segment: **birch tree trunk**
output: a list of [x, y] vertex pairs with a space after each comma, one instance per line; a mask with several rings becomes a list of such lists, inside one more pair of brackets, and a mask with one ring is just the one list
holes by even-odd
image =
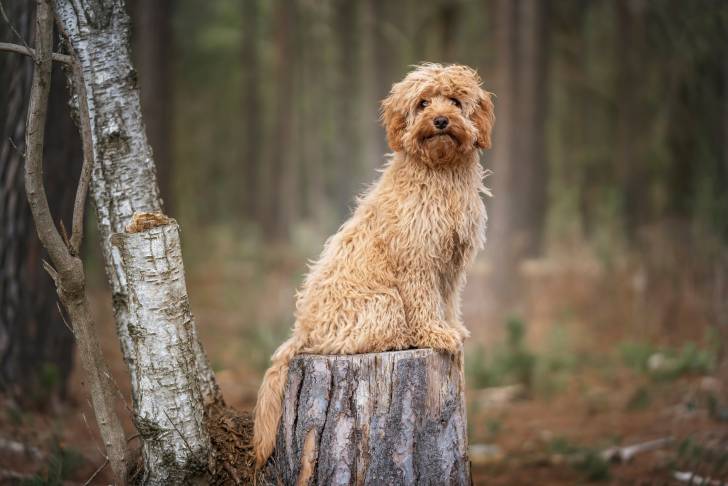
[[[129, 328], [132, 346], [131, 350], [135, 371], [135, 423], [142, 439], [144, 462], [144, 484], [188, 484], [206, 473], [211, 448], [209, 435], [205, 424], [200, 385], [196, 370], [194, 347], [194, 323], [187, 294], [178, 225], [171, 219], [170, 223], [139, 232], [113, 235], [113, 244], [121, 253], [129, 296], [128, 304], [133, 326]], [[180, 440], [170, 440], [173, 436]]]
[[463, 374], [460, 359], [428, 349], [347, 356], [328, 356], [306, 355], [295, 358], [290, 365], [283, 405], [283, 412], [274, 457], [275, 471], [273, 481], [279, 484], [376, 485], [459, 485], [470, 484]]
[[[85, 92], [90, 113], [95, 164], [90, 191], [95, 207], [107, 273], [112, 289], [114, 310], [122, 352], [132, 376], [132, 386], [140, 380], [135, 374], [139, 368], [134, 361], [133, 344], [129, 330], [135, 325], [130, 319], [128, 304], [129, 297], [120, 254], [110, 243], [110, 234], [123, 232], [135, 212], [159, 212], [162, 208], [157, 182], [154, 163], [142, 119], [136, 73], [131, 64], [129, 54], [129, 18], [125, 12], [123, 0], [54, 0], [56, 14], [76, 56], [82, 67]], [[214, 376], [193, 326], [193, 350], [203, 396], [206, 402], [222, 401]]]

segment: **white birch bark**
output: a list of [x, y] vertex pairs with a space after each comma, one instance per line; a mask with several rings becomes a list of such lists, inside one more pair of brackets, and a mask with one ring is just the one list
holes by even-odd
[[136, 233], [115, 234], [112, 242], [122, 257], [128, 293], [128, 309], [131, 319], [129, 330], [131, 345], [130, 352], [134, 365], [135, 423], [142, 439], [145, 468], [144, 484], [188, 484], [206, 473], [211, 450], [210, 439], [204, 420], [204, 409], [196, 364], [194, 323], [187, 294], [178, 225], [171, 219], [171, 223]]
[[[95, 162], [90, 191], [95, 207], [107, 273], [112, 289], [114, 310], [122, 352], [132, 375], [132, 384], [139, 382], [134, 373], [140, 368], [133, 362], [132, 343], [129, 329], [135, 325], [130, 319], [128, 307], [128, 292], [120, 255], [110, 242], [110, 235], [123, 232], [135, 212], [159, 212], [162, 208], [156, 177], [154, 162], [142, 119], [137, 76], [129, 57], [129, 32], [130, 22], [122, 0], [54, 0], [54, 7], [61, 26], [82, 66], [85, 89], [90, 114]], [[222, 400], [208, 361], [197, 338], [197, 332], [193, 330], [195, 341], [193, 347], [205, 400], [211, 402]]]

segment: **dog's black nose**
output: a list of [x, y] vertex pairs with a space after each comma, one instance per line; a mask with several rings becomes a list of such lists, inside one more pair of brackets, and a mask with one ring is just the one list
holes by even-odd
[[436, 128], [439, 129], [443, 129], [447, 127], [449, 121], [447, 117], [441, 116], [439, 116], [434, 118], [433, 122]]

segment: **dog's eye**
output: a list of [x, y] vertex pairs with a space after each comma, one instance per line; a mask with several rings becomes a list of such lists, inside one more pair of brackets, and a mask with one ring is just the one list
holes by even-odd
[[418, 108], [423, 109], [429, 106], [430, 102], [427, 100], [424, 99], [420, 101], [418, 105]]
[[451, 103], [455, 106], [459, 108], [463, 107], [462, 106], [460, 101], [456, 98], [450, 98]]

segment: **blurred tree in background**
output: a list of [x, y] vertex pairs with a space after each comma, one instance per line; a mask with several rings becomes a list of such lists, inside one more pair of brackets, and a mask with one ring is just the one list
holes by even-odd
[[[580, 2], [504, 1], [400, 1], [281, 0], [277, 2], [220, 0], [203, 3], [181, 0], [171, 14], [174, 35], [163, 42], [161, 26], [153, 30], [157, 40], [143, 40], [150, 32], [139, 33], [139, 51], [153, 51], [172, 64], [175, 82], [162, 91], [174, 94], [173, 185], [182, 220], [197, 225], [231, 225], [249, 230], [264, 240], [292, 243], [302, 230], [326, 235], [344, 218], [364, 184], [373, 179], [385, 151], [383, 132], [377, 125], [377, 103], [412, 64], [422, 61], [462, 62], [480, 69], [486, 87], [496, 93], [498, 123], [493, 151], [485, 154], [486, 165], [495, 171], [488, 181], [493, 188], [490, 241], [495, 254], [512, 247], [515, 261], [538, 254], [567, 237], [590, 241], [606, 237], [634, 243], [644, 227], [669, 220], [682, 221], [686, 232], [702, 230], [724, 240], [728, 237], [728, 197], [723, 189], [727, 180], [726, 47], [728, 43], [728, 6], [711, 0], [690, 2], [632, 0]], [[177, 45], [173, 52], [140, 45]], [[144, 62], [139, 65], [144, 86], [156, 84], [146, 81]]]

